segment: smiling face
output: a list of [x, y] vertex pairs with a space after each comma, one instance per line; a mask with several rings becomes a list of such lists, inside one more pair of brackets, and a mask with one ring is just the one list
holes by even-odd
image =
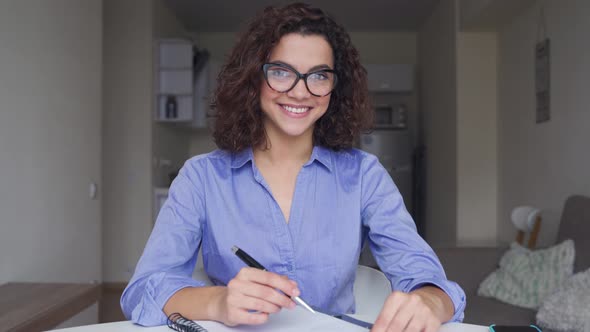
[[[263, 79], [261, 88], [260, 99], [261, 108], [264, 114], [264, 125], [270, 140], [277, 139], [302, 138], [312, 140], [314, 124], [327, 110], [330, 100], [330, 95], [319, 97], [312, 95], [308, 90], [303, 79], [300, 79], [290, 91], [282, 93], [274, 90]], [[268, 62], [288, 65], [300, 73], [304, 74], [324, 69], [334, 69], [332, 48], [323, 36], [315, 35], [304, 35], [292, 33], [283, 36], [271, 52]]]

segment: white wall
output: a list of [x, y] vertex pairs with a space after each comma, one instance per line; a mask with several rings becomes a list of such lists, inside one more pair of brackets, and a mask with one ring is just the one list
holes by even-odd
[[497, 205], [497, 42], [496, 33], [460, 32], [457, 37], [457, 194], [457, 245], [469, 245], [476, 246], [496, 244]]
[[154, 183], [164, 183], [168, 172], [173, 169], [158, 169], [156, 161], [160, 159], [172, 160], [172, 166], [180, 166], [189, 157], [189, 130], [174, 126], [154, 123], [154, 53], [155, 41], [159, 38], [191, 38], [161, 0], [128, 0], [124, 1], [104, 0], [104, 42], [105, 46], [104, 77], [104, 153], [103, 164], [105, 183], [103, 242], [103, 258], [104, 280], [108, 282], [126, 282], [131, 276], [145, 246], [154, 223], [152, 195]]
[[88, 193], [89, 184], [92, 180], [100, 186], [101, 177], [100, 150], [101, 113], [102, 13], [101, 0], [14, 1], [0, 1], [0, 139], [0, 284], [10, 281], [65, 282], [87, 282], [101, 279], [100, 199], [90, 200]]
[[103, 169], [104, 187], [103, 194], [103, 279], [107, 282], [126, 281], [130, 278], [152, 228], [152, 94], [153, 88], [152, 45], [153, 3], [142, 0], [104, 0], [104, 60]]
[[590, 141], [590, 112], [588, 108], [590, 104], [589, 82], [590, 72], [590, 44], [587, 39], [590, 28], [590, 2], [585, 0], [553, 1], [544, 1], [548, 36], [551, 40], [551, 121], [535, 124], [534, 99], [534, 46], [537, 28], [538, 4], [500, 30], [498, 42], [499, 48], [499, 93], [498, 112], [499, 193], [498, 230], [500, 240], [506, 242], [513, 240], [515, 232], [509, 221], [510, 210], [516, 205], [531, 204], [544, 209], [544, 218], [540, 238], [541, 246], [554, 242], [558, 222], [566, 197], [573, 194], [590, 195], [590, 156], [588, 145]]
[[456, 17], [454, 1], [440, 1], [434, 11], [421, 28], [418, 35], [418, 62], [420, 66], [419, 79], [421, 126], [426, 147], [426, 211], [425, 215], [426, 231], [426, 239], [433, 246], [452, 246], [456, 243], [457, 209], [457, 99], [456, 29]]

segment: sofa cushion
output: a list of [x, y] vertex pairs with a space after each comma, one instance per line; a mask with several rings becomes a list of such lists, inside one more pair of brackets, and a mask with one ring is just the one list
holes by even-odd
[[526, 308], [534, 309], [539, 307], [543, 298], [554, 290], [563, 282], [573, 274], [574, 252], [574, 241], [566, 240], [560, 244], [546, 249], [531, 251], [515, 243], [511, 247], [500, 259], [499, 268], [488, 276], [480, 285], [477, 295], [492, 297], [507, 303]]
[[558, 243], [567, 239], [573, 239], [575, 246], [575, 250], [578, 254], [575, 261], [574, 272], [580, 272], [590, 268], [590, 241], [587, 240], [590, 236], [590, 197], [578, 195], [568, 197], [566, 201], [562, 213], [557, 240]]
[[465, 316], [463, 322], [465, 323], [489, 326], [490, 324], [503, 325], [528, 325], [535, 322], [535, 312], [534, 310], [522, 308], [507, 304], [494, 299], [480, 296], [475, 296], [475, 294], [467, 294], [467, 304], [465, 310]]
[[556, 292], [548, 296], [543, 302], [536, 316], [537, 322], [542, 327], [558, 331], [590, 331], [590, 299], [590, 269], [576, 274], [559, 287]]

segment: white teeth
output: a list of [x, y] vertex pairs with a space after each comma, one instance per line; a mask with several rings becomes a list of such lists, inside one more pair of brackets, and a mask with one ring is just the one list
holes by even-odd
[[309, 107], [297, 108], [289, 106], [283, 105], [284, 108], [288, 111], [294, 113], [303, 113], [309, 110], [310, 109]]

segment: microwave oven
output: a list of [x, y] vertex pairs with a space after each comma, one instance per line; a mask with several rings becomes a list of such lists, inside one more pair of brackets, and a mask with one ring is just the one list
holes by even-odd
[[408, 123], [408, 112], [406, 104], [381, 104], [374, 106], [375, 120], [375, 129], [407, 129]]

